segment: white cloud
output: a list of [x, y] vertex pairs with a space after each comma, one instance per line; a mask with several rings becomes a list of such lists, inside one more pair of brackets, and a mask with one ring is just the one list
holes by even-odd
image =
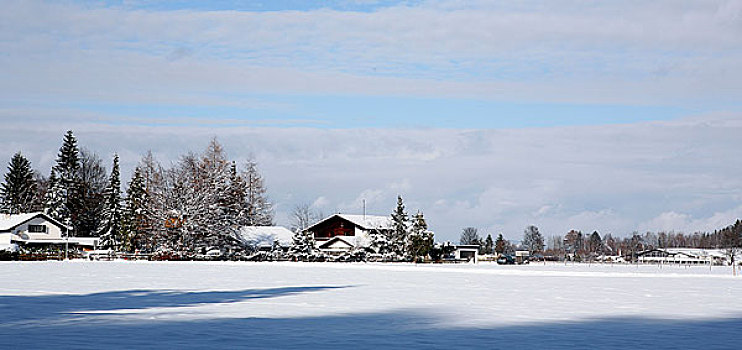
[[330, 204], [330, 201], [324, 196], [319, 196], [311, 205], [312, 208], [318, 209], [322, 209], [326, 207]]
[[6, 78], [0, 81], [0, 92], [7, 98], [34, 95], [45, 100], [50, 97], [133, 102], [184, 99], [203, 104], [216, 101], [215, 95], [253, 92], [363, 94], [462, 97], [519, 101], [601, 102], [606, 103], [684, 104], [702, 101], [736, 102], [742, 73], [736, 68], [741, 58], [738, 48], [742, 43], [740, 1], [688, 1], [576, 3], [572, 1], [551, 1], [541, 4], [436, 2], [414, 6], [398, 5], [367, 13], [328, 10], [261, 12], [208, 11], [145, 11], [28, 1], [7, 1], [0, 5], [0, 23], [5, 23], [0, 38], [1, 61]]
[[[266, 178], [271, 198], [277, 202], [279, 211], [286, 211], [303, 201], [313, 202], [325, 211], [360, 212], [365, 197], [369, 214], [388, 215], [395, 205], [397, 193], [403, 194], [409, 211], [423, 210], [431, 226], [442, 239], [456, 239], [462, 227], [473, 226], [495, 233], [501, 231], [510, 239], [519, 239], [526, 224], [535, 223], [546, 235], [561, 234], [572, 228], [621, 236], [636, 230], [689, 230], [718, 228], [732, 222], [742, 199], [742, 163], [733, 161], [742, 146], [740, 116], [712, 115], [676, 121], [606, 126], [565, 127], [499, 130], [393, 129], [357, 129], [265, 128], [243, 127], [216, 128], [208, 126], [137, 127], [74, 119], [60, 125], [56, 119], [44, 124], [43, 118], [29, 124], [26, 118], [4, 119], [0, 146], [6, 163], [16, 150], [22, 150], [42, 173], [47, 174], [66, 128], [74, 129], [81, 144], [97, 152], [107, 160], [114, 152], [120, 153], [124, 176], [128, 176], [140, 155], [150, 148], [166, 165], [188, 150], [200, 151], [212, 136], [217, 135], [231, 157], [241, 163], [250, 154], [255, 155]], [[415, 157], [415, 152], [425, 155], [432, 151], [441, 154], [436, 158]]]
[[667, 232], [671, 231], [688, 233], [701, 232], [710, 232], [727, 226], [732, 224], [737, 220], [742, 218], [742, 205], [722, 212], [716, 212], [707, 217], [695, 217], [689, 214], [679, 213], [674, 211], [664, 212], [652, 219], [639, 225], [640, 231], [651, 231], [656, 232], [663, 231]]

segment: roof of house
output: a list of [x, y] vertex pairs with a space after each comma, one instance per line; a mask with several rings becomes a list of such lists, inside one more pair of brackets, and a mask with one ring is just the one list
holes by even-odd
[[714, 258], [722, 258], [727, 257], [727, 253], [725, 249], [717, 249], [695, 248], [655, 248], [639, 252], [639, 255], [644, 255], [656, 251], [664, 252], [671, 256], [682, 255], [693, 258], [703, 259]]
[[393, 224], [389, 216], [367, 215], [339, 214], [334, 214], [314, 224], [306, 229], [309, 230], [318, 225], [335, 217], [339, 217], [352, 223], [365, 230], [370, 230], [374, 229], [381, 230], [386, 230], [393, 229]]
[[42, 212], [31, 212], [33, 213], [13, 214], [0, 214], [0, 231], [9, 231], [22, 224], [38, 216], [42, 216], [46, 220], [60, 227], [61, 228], [66, 229], [67, 227], [56, 220], [50, 217], [46, 214]]
[[240, 231], [240, 235], [244, 240], [250, 244], [260, 246], [272, 246], [275, 241], [278, 241], [281, 245], [286, 246], [291, 244], [293, 237], [293, 232], [286, 228], [281, 226], [243, 226]]
[[355, 236], [336, 236], [329, 239], [329, 240], [317, 242], [319, 248], [326, 248], [331, 246], [336, 242], [340, 241], [344, 243], [349, 247], [355, 247], [359, 240], [359, 237]]

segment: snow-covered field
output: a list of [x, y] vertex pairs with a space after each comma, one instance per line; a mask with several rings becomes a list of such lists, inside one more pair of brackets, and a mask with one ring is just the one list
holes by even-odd
[[413, 348], [426, 349], [554, 349], [563, 348], [742, 349], [742, 277], [732, 278], [730, 267], [705, 267], [536, 264], [528, 266], [468, 265], [431, 265], [205, 262], [99, 262], [72, 261], [68, 262], [0, 262], [0, 348], [174, 348], [349, 349]]

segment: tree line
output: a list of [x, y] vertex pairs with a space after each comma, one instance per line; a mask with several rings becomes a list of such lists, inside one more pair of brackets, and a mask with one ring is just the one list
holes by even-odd
[[110, 175], [101, 158], [91, 151], [78, 147], [73, 131], [68, 131], [65, 135], [48, 178], [33, 169], [30, 162], [19, 152], [12, 157], [0, 189], [0, 212], [11, 214], [42, 211], [71, 228], [69, 235], [100, 237], [101, 247], [119, 252], [141, 252], [183, 258], [216, 250], [224, 257], [243, 253], [250, 248], [241, 243], [239, 228], [248, 225], [272, 225], [274, 214], [263, 179], [254, 160], [248, 159], [242, 167], [229, 160], [221, 144], [214, 138], [202, 153], [186, 153], [169, 167], [161, 165], [150, 152], [146, 153], [135, 168], [124, 192], [122, 187], [118, 155], [113, 154]]
[[476, 228], [472, 227], [463, 228], [460, 238], [460, 244], [472, 244], [480, 246], [480, 254], [511, 254], [517, 249], [527, 250], [531, 255], [540, 254], [548, 257], [579, 261], [594, 260], [600, 256], [607, 255], [634, 256], [640, 252], [653, 249], [678, 248], [725, 249], [731, 259], [742, 245], [742, 221], [738, 219], [735, 223], [713, 232], [698, 232], [690, 234], [671, 232], [648, 232], [641, 234], [635, 231], [631, 235], [622, 238], [614, 237], [609, 233], [603, 236], [597, 231], [587, 234], [577, 230], [571, 230], [563, 236], [559, 235], [550, 236], [545, 242], [544, 237], [536, 226], [530, 225], [526, 227], [522, 240], [519, 245], [511, 243], [500, 234], [494, 242], [490, 233], [484, 240], [480, 237]]

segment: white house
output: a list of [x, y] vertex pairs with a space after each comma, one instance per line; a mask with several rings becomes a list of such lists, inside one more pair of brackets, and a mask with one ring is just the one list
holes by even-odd
[[98, 243], [98, 237], [69, 237], [68, 241], [65, 236], [68, 230], [66, 226], [42, 212], [32, 212], [34, 213], [12, 214], [0, 214], [0, 245], [9, 245], [14, 244], [22, 246], [37, 246], [60, 245], [67, 244], [80, 247], [87, 249], [94, 249]]
[[[640, 263], [654, 263], [691, 265], [695, 264], [730, 265], [729, 257], [724, 249], [711, 249], [689, 248], [658, 248], [639, 252], [637, 255], [637, 261]], [[735, 259], [739, 264], [739, 253]]]
[[270, 250], [273, 246], [274, 242], [278, 242], [279, 245], [283, 247], [287, 247], [292, 244], [293, 232], [286, 228], [281, 226], [245, 226], [240, 229], [240, 235], [244, 242], [257, 247], [260, 250]]

